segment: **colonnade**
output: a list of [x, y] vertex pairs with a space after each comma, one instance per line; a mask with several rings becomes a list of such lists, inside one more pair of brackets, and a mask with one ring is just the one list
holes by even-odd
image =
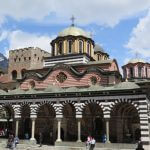
[[[58, 130], [57, 134], [57, 138], [56, 142], [60, 142], [62, 141], [61, 136], [61, 127], [62, 119], [64, 118], [56, 117], [57, 121], [57, 132]], [[34, 117], [35, 118], [31, 118], [31, 136], [30, 140], [34, 141], [35, 139], [35, 126], [36, 118]], [[82, 117], [78, 118], [77, 119], [77, 128], [78, 130], [77, 135], [77, 142], [81, 142], [81, 123]], [[106, 134], [107, 140], [106, 138], [106, 143], [110, 143], [109, 138], [109, 119], [107, 119], [109, 118], [105, 119], [106, 130]], [[15, 136], [18, 136], [19, 122], [21, 119], [22, 118], [17, 119], [19, 118], [15, 119]]]
[[[130, 100], [124, 99], [118, 100], [114, 102], [113, 101], [108, 103], [108, 101], [104, 102], [99, 101], [97, 102], [92, 101], [87, 101], [83, 103], [77, 102], [79, 103], [73, 102], [75, 103], [72, 103], [75, 109], [76, 116], [75, 117], [77, 121], [77, 142], [81, 142], [81, 134], [82, 130], [81, 126], [81, 122], [83, 118], [83, 110], [86, 106], [86, 105], [91, 103], [93, 102], [98, 105], [99, 105], [103, 113], [103, 118], [105, 122], [105, 131], [107, 139], [107, 141], [105, 142], [109, 143], [110, 141], [110, 127], [108, 127], [112, 124], [110, 123], [111, 115], [112, 114], [110, 114], [114, 107], [115, 106], [118, 104], [122, 104], [126, 103], [133, 106], [133, 108], [135, 108], [138, 114], [140, 121], [139, 123], [141, 131], [141, 139], [142, 141], [145, 145], [148, 144], [149, 138], [149, 127], [147, 108], [146, 110], [147, 106], [146, 99], [142, 100], [138, 100], [136, 99], [140, 97], [134, 96], [136, 100], [135, 99], [135, 103]], [[57, 127], [57, 135], [56, 142], [60, 142], [62, 141], [61, 136], [61, 129], [62, 125], [63, 115], [62, 111], [64, 107], [64, 103], [53, 103], [55, 104], [50, 103], [50, 105], [54, 108], [56, 115]], [[35, 104], [31, 103], [27, 105], [30, 107], [31, 130], [31, 141], [35, 141], [35, 127], [37, 116], [38, 109], [39, 109], [41, 105], [48, 104], [47, 102], [45, 103], [43, 102], [42, 104], [38, 103], [39, 104], [33, 103]], [[21, 119], [21, 111], [22, 105], [18, 104], [11, 104], [10, 106], [12, 107], [14, 112], [15, 130], [15, 135], [18, 136], [19, 132], [19, 126]], [[0, 105], [0, 109], [6, 105], [2, 104]], [[138, 102], [142, 101], [141, 102], [141, 103]]]

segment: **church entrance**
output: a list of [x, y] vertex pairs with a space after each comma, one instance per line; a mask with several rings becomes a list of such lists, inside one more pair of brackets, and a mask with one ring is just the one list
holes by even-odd
[[91, 103], [89, 104], [85, 107], [83, 111], [82, 128], [81, 133], [82, 131], [81, 137], [84, 142], [89, 134], [90, 135], [93, 136], [96, 140], [98, 142], [102, 142], [102, 138], [104, 133], [105, 133], [105, 123], [103, 117], [103, 112], [101, 108], [98, 104], [94, 103]]
[[63, 118], [64, 116], [62, 123], [61, 136], [62, 140], [67, 141], [77, 141], [77, 121], [75, 115], [75, 109], [73, 105], [69, 103], [65, 105], [63, 111]]
[[30, 112], [30, 107], [28, 105], [24, 105], [22, 108], [21, 119], [22, 117], [21, 122], [21, 126], [18, 128], [20, 129], [19, 132], [20, 130], [19, 135], [20, 133], [19, 137], [23, 139], [29, 139], [31, 136], [31, 127]]
[[42, 132], [43, 136], [43, 144], [54, 144], [54, 133], [55, 135], [54, 130], [54, 126], [55, 112], [54, 108], [50, 105], [49, 104], [46, 104], [42, 105], [39, 109], [38, 114], [37, 112], [37, 117], [35, 127], [35, 136], [38, 142], [39, 142], [39, 133]]
[[141, 137], [140, 132], [140, 121], [138, 113], [135, 107], [132, 105], [128, 103], [120, 103], [116, 105], [111, 112], [110, 127], [110, 141], [116, 143], [136, 143], [140, 138]]

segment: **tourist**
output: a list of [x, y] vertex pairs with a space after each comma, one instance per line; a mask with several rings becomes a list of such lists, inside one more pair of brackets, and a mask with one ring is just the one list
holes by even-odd
[[136, 150], [144, 150], [143, 145], [140, 139], [138, 142], [138, 144]]
[[14, 139], [15, 147], [16, 147], [18, 143], [19, 145], [19, 139], [17, 135]]
[[14, 135], [11, 133], [10, 133], [8, 138], [7, 145], [6, 147], [9, 148], [14, 149]]
[[41, 148], [42, 146], [43, 136], [41, 131], [39, 134], [39, 142]]
[[94, 150], [96, 141], [95, 140], [93, 136], [90, 143], [90, 150]]
[[25, 139], [29, 139], [29, 135], [26, 131], [25, 135]]
[[102, 142], [105, 143], [107, 139], [106, 135], [105, 133], [102, 137]]
[[86, 145], [86, 149], [89, 150], [90, 148], [91, 142], [91, 138], [90, 134], [87, 138]]

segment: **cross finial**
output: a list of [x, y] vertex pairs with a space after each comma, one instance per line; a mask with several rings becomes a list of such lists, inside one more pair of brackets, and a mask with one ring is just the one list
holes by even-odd
[[74, 26], [75, 17], [72, 15], [71, 19], [72, 23], [71, 26]]

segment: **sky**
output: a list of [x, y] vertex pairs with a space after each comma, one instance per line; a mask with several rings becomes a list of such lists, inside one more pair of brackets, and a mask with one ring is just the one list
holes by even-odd
[[50, 45], [51, 40], [57, 37], [58, 33], [67, 27], [71, 25], [71, 16], [74, 15], [76, 19], [75, 20], [75, 25], [79, 27], [88, 32], [92, 32], [94, 43], [100, 44], [103, 48], [110, 56], [110, 58], [115, 58], [117, 61], [120, 68], [125, 64], [131, 59], [137, 57], [141, 58], [150, 63], [150, 0], [79, 0], [81, 1], [73, 0], [4, 0], [0, 2], [0, 53], [1, 53], [8, 57], [9, 55], [9, 50], [33, 46], [34, 47], [39, 47], [44, 50], [49, 51], [51, 50]]

